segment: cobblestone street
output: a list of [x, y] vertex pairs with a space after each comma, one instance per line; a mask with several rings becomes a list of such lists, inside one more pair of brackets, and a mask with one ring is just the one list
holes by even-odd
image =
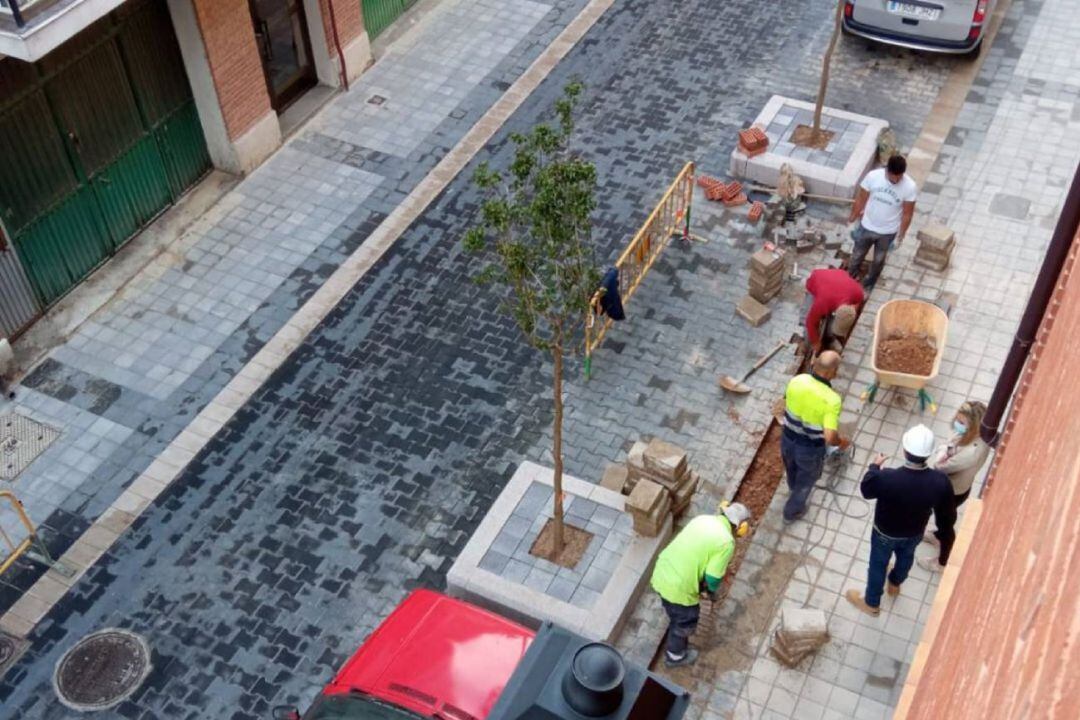
[[[100, 628], [121, 627], [146, 635], [154, 651], [153, 671], [143, 687], [114, 711], [124, 719], [265, 718], [275, 703], [304, 706], [387, 613], [414, 587], [443, 588], [447, 569], [521, 460], [550, 464], [549, 370], [497, 308], [497, 297], [471, 281], [475, 263], [459, 247], [480, 200], [469, 179], [480, 160], [505, 167], [511, 155], [510, 135], [535, 125], [573, 77], [586, 83], [575, 143], [597, 167], [601, 187], [596, 236], [604, 263], [611, 263], [685, 161], [709, 175], [725, 176], [736, 134], [774, 93], [812, 100], [833, 19], [829, 1], [789, 3], [617, 0], [482, 149], [271, 376], [30, 633], [31, 647], [0, 681], [0, 716], [33, 720], [71, 717], [49, 686], [55, 662], [78, 638]], [[106, 511], [400, 204], [584, 7], [586, 0], [445, 0], [266, 163], [242, 181], [178, 243], [174, 261], [152, 266], [22, 380], [17, 400], [0, 404], [60, 429], [62, 435], [12, 485], [59, 555]], [[858, 413], [874, 310], [890, 297], [958, 294], [934, 428], [943, 435], [953, 412], [968, 395], [986, 400], [1056, 216], [1059, 196], [1079, 157], [1080, 86], [1041, 71], [1074, 56], [1080, 21], [1061, 23], [1062, 42], [1042, 43], [1039, 32], [1065, 0], [1014, 0], [922, 193], [913, 231], [933, 217], [955, 229], [960, 248], [947, 275], [908, 268], [912, 242], [895, 255], [862, 318], [841, 375], [848, 408]], [[754, 394], [730, 401], [716, 389], [717, 375], [740, 370], [798, 328], [802, 292], [791, 281], [767, 324], [755, 331], [733, 313], [746, 288], [749, 239], [726, 234], [722, 210], [695, 209], [694, 231], [708, 242], [672, 243], [594, 359], [592, 381], [570, 367], [564, 440], [568, 473], [593, 482], [638, 439], [658, 436], [686, 447], [707, 484], [698, 506], [729, 496], [751, 460], [787, 373], [780, 357], [754, 376]], [[733, 637], [731, 664], [696, 682], [693, 717], [884, 718], [897, 701], [935, 586], [925, 574], [913, 576], [921, 591], [874, 622], [849, 615], [839, 593], [864, 581], [869, 519], [862, 504], [840, 496], [785, 531], [777, 519], [783, 484], [720, 616]], [[844, 39], [833, 67], [828, 105], [889, 119], [903, 149], [912, 146], [956, 61]], [[762, 643], [780, 605], [807, 601], [832, 613], [833, 641], [807, 669], [781, 671]], [[916, 411], [883, 403], [865, 413], [854, 460], [835, 488], [851, 494], [872, 450], [890, 451]], [[647, 596], [628, 629], [626, 644], [643, 654], [663, 620]], [[24, 562], [0, 584], [0, 612], [11, 608], [42, 572]], [[1023, 139], [1034, 126], [1055, 154], [1036, 165]], [[775, 571], [753, 611], [754, 582]]]

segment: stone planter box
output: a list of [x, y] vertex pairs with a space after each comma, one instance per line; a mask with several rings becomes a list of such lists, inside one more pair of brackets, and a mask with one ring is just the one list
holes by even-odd
[[533, 628], [547, 620], [595, 640], [614, 640], [647, 581], [656, 555], [670, 537], [672, 525], [670, 517], [659, 537], [647, 538], [634, 534], [630, 516], [624, 512], [624, 495], [564, 474], [565, 516], [568, 523], [594, 534], [580, 562], [571, 570], [530, 555], [528, 551], [552, 513], [552, 470], [527, 461], [519, 467], [449, 571], [447, 579], [449, 594], [478, 604]]
[[746, 156], [737, 145], [731, 156], [729, 171], [731, 175], [776, 188], [780, 166], [787, 162], [803, 180], [808, 193], [843, 198], [853, 198], [862, 177], [874, 162], [877, 152], [877, 139], [881, 130], [888, 127], [888, 121], [826, 107], [822, 111], [822, 128], [836, 133], [824, 150], [795, 146], [790, 137], [798, 125], [812, 125], [815, 104], [775, 95], [768, 102], [754, 122], [764, 129], [769, 138], [768, 151], [753, 157]]

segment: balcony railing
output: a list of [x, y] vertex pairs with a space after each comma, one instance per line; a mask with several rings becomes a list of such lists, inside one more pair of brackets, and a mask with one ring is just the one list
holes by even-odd
[[26, 10], [31, 9], [41, 4], [49, 2], [49, 0], [0, 0], [0, 15], [6, 14], [11, 16], [17, 27], [21, 28], [25, 26], [26, 22], [23, 13]]

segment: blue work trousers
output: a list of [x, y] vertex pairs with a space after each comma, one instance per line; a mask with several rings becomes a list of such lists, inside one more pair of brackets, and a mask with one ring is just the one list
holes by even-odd
[[793, 440], [785, 431], [781, 441], [781, 455], [785, 467], [788, 487], [791, 493], [783, 509], [784, 519], [790, 523], [805, 513], [810, 495], [822, 472], [826, 451], [825, 445], [814, 445]]
[[[905, 538], [895, 538], [882, 534], [874, 527], [871, 537], [871, 547], [865, 601], [871, 607], [879, 607], [886, 580], [896, 586], [901, 585], [906, 579], [914, 561], [916, 549], [922, 539], [922, 535]], [[896, 559], [893, 569], [886, 575], [889, 563], [894, 555]]]

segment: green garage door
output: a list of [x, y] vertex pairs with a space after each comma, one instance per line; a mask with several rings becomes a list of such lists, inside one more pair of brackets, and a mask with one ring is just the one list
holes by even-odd
[[0, 153], [0, 207], [25, 270], [40, 301], [47, 306], [63, 295], [204, 174], [211, 164], [164, 0], [141, 0], [122, 7], [34, 65], [8, 59], [0, 61]]
[[377, 36], [391, 24], [407, 9], [418, 0], [362, 0], [362, 6], [365, 29], [369, 35], [369, 39], [373, 39]]

